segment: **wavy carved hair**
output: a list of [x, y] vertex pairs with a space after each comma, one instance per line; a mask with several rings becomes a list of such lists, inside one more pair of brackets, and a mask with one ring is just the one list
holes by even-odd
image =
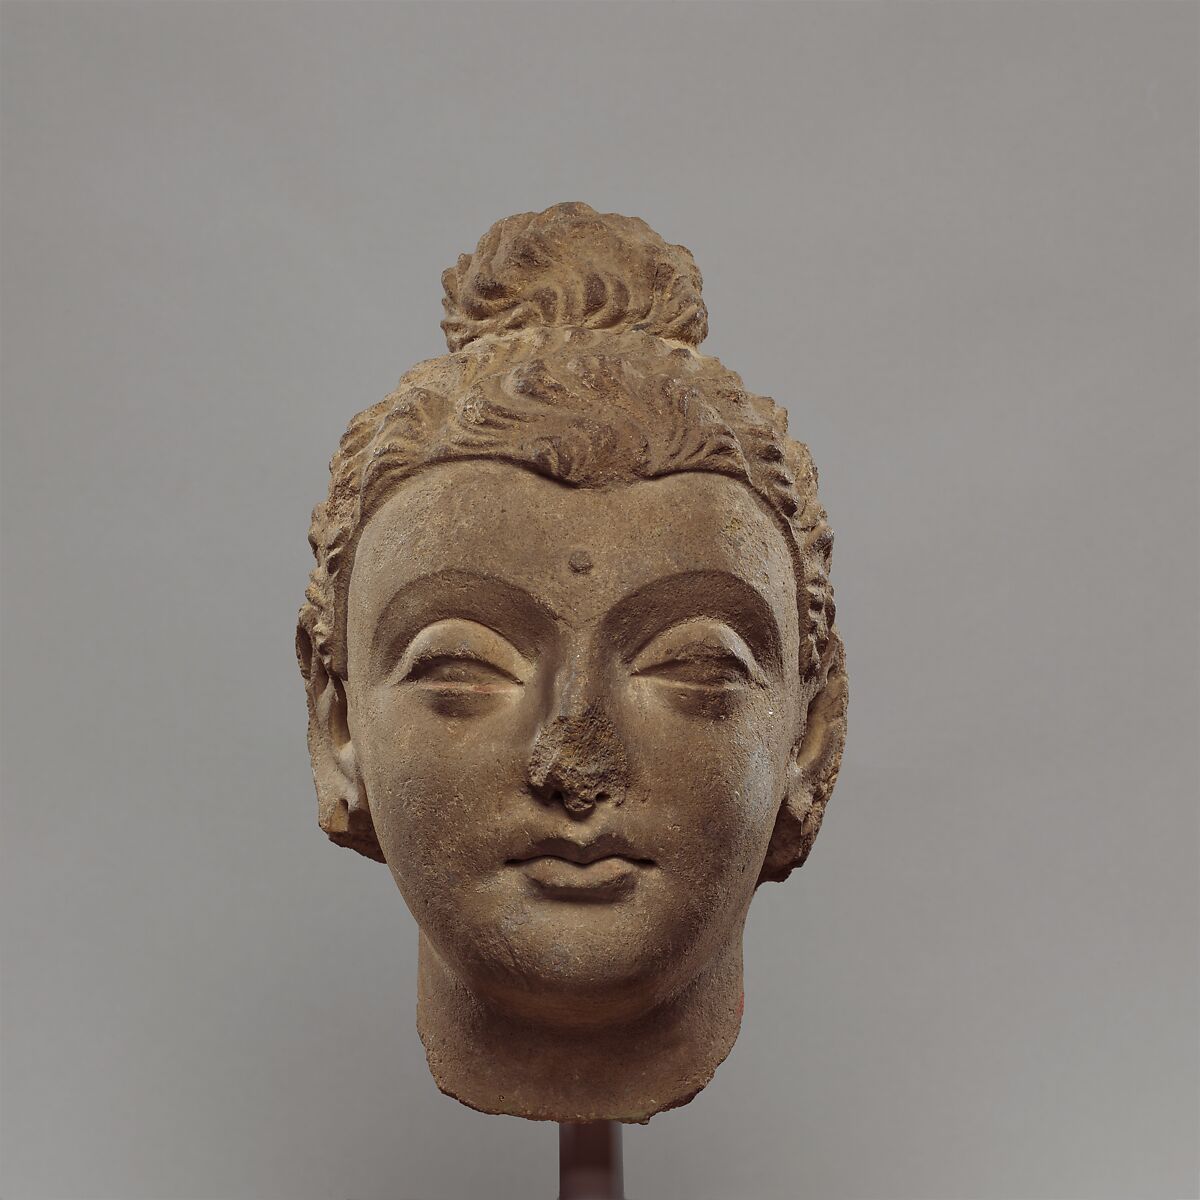
[[[507, 218], [487, 231], [473, 255], [464, 255], [443, 274], [446, 339], [452, 354], [415, 365], [388, 397], [353, 418], [331, 462], [329, 496], [314, 509], [309, 538], [316, 561], [299, 616], [298, 657], [307, 683], [319, 663], [320, 673], [346, 679], [346, 600], [358, 537], [370, 516], [403, 480], [434, 464], [466, 460], [503, 461], [574, 487], [602, 488], [690, 471], [718, 473], [749, 486], [783, 533], [793, 558], [800, 610], [801, 654], [797, 667], [806, 705], [844, 668], [829, 573], [833, 537], [817, 495], [817, 473], [806, 445], [788, 438], [786, 413], [769, 398], [746, 392], [738, 375], [696, 349], [708, 330], [699, 272], [686, 248], [668, 245], [643, 222], [573, 203]], [[767, 878], [782, 878], [808, 855], [836, 776], [836, 760], [795, 828], [775, 831], [792, 845], [785, 866]], [[374, 857], [381, 855], [347, 824], [345, 813], [321, 813], [321, 824], [333, 839]]]

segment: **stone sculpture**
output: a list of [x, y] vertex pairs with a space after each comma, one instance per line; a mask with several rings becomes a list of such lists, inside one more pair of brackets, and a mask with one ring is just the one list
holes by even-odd
[[845, 735], [847, 686], [828, 573], [832, 541], [808, 448], [786, 437], [786, 414], [697, 347], [708, 331], [699, 273], [688, 249], [666, 243], [643, 222], [572, 203], [502, 219], [443, 276], [447, 355], [415, 365], [389, 397], [354, 417], [332, 461], [328, 499], [314, 510], [310, 539], [316, 559], [297, 633], [321, 826], [333, 841], [388, 865], [420, 929], [418, 1027], [438, 1087], [475, 1109], [539, 1119], [639, 1121], [694, 1098], [732, 1048], [742, 1017], [742, 925], [758, 884], [783, 879], [809, 854], [838, 771]]

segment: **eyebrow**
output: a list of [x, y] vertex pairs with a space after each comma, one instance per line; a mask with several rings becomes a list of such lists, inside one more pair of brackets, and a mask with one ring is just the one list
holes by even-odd
[[527, 658], [532, 659], [559, 617], [550, 606], [517, 585], [491, 574], [448, 568], [409, 580], [398, 588], [380, 609], [371, 634], [369, 662], [377, 666], [383, 656], [389, 664], [397, 659], [416, 635], [433, 621], [457, 618], [475, 621], [508, 640]]
[[748, 645], [759, 662], [778, 671], [782, 670], [782, 636], [771, 605], [750, 583], [736, 575], [720, 570], [701, 570], [677, 573], [646, 584], [617, 602], [604, 619], [605, 632], [614, 639], [627, 659], [631, 659], [651, 639], [686, 620], [697, 617], [707, 617], [721, 620], [737, 632]]

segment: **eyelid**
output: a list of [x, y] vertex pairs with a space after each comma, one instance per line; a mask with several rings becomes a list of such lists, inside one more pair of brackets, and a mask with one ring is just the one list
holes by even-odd
[[750, 682], [761, 683], [762, 676], [754, 655], [740, 635], [724, 622], [708, 618], [690, 618], [654, 635], [631, 657], [630, 668], [633, 674], [647, 673], [675, 662], [718, 662], [723, 660], [737, 664]]
[[520, 685], [522, 681], [515, 676], [493, 662], [488, 658], [472, 652], [465, 647], [457, 647], [447, 651], [433, 649], [429, 652], [423, 652], [412, 658], [400, 678], [413, 681], [423, 677], [437, 666], [448, 664], [469, 664], [483, 668], [511, 683]]
[[466, 663], [476, 662], [517, 684], [527, 683], [533, 665], [500, 633], [486, 626], [466, 619], [453, 618], [433, 623], [420, 630], [410, 641], [391, 676], [393, 681], [400, 681], [408, 678], [421, 667], [440, 659], [451, 659]]

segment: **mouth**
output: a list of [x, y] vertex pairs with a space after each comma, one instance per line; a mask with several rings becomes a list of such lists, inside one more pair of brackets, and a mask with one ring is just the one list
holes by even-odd
[[536, 841], [523, 853], [507, 860], [506, 864], [520, 871], [533, 891], [544, 898], [582, 902], [605, 902], [623, 898], [634, 890], [643, 874], [656, 866], [653, 859], [637, 855], [626, 841], [617, 834], [605, 834], [587, 843], [579, 843], [559, 837]]

